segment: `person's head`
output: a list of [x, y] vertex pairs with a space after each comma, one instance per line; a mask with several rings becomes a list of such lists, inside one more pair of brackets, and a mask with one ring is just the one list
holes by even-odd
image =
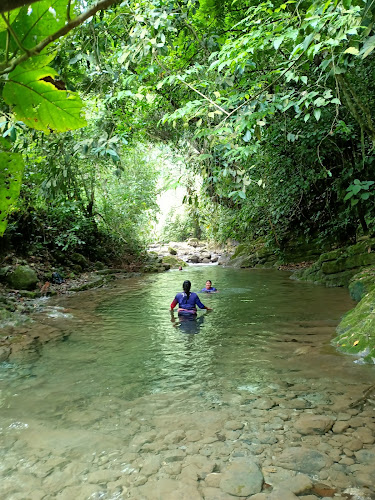
[[182, 266], [179, 266], [178, 270], [181, 271], [182, 271]]
[[190, 295], [191, 283], [189, 280], [185, 280], [183, 283], [183, 290], [188, 296]]
[[206, 283], [205, 287], [206, 289], [210, 289], [212, 286], [212, 284], [211, 280], [207, 280]]

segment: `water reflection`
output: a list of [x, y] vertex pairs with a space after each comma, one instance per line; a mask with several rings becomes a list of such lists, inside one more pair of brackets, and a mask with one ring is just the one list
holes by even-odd
[[206, 316], [202, 315], [197, 317], [196, 315], [177, 315], [177, 319], [173, 312], [171, 312], [171, 319], [172, 325], [182, 333], [187, 334], [198, 334], [203, 324]]

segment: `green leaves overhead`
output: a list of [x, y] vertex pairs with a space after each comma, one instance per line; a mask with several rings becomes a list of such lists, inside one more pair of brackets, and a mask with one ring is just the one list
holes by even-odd
[[82, 102], [77, 93], [60, 89], [62, 83], [55, 80], [57, 72], [45, 65], [51, 60], [51, 56], [38, 56], [18, 66], [9, 74], [9, 78], [4, 88], [3, 97], [6, 103], [12, 108], [18, 119], [30, 127], [48, 133], [52, 131], [63, 132], [82, 127], [86, 125], [86, 121], [82, 116]]
[[[43, 0], [34, 3], [27, 7], [22, 8], [12, 26], [12, 28], [23, 47], [27, 49], [31, 49], [39, 42], [65, 25], [67, 14], [67, 0]], [[16, 45], [13, 39], [11, 44]], [[70, 3], [74, 5], [74, 1]]]
[[14, 203], [17, 199], [19, 195], [24, 167], [24, 163], [21, 154], [17, 153], [0, 152], [0, 166], [1, 164], [0, 173], [0, 236], [2, 236], [7, 226], [7, 217], [11, 210]]

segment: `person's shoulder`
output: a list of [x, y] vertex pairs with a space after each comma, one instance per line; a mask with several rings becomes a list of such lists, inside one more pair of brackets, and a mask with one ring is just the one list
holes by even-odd
[[204, 288], [202, 289], [201, 289], [200, 293], [204, 293], [208, 291]]

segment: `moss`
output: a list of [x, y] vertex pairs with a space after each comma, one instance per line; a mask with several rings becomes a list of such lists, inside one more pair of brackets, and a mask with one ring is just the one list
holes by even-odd
[[243, 244], [240, 244], [237, 246], [235, 251], [231, 257], [231, 260], [243, 255], [247, 254], [252, 253], [254, 246], [249, 244]]
[[349, 256], [359, 254], [369, 253], [369, 249], [375, 248], [375, 238], [359, 242], [349, 247], [348, 246], [347, 253]]
[[169, 246], [168, 251], [171, 255], [177, 255], [177, 250], [175, 248], [171, 247], [170, 248]]
[[344, 253], [344, 249], [340, 248], [340, 249], [333, 250], [329, 252], [327, 252], [321, 255], [319, 259], [319, 262], [324, 263], [322, 262], [327, 262], [336, 260]]
[[165, 264], [168, 264], [170, 267], [171, 268], [186, 267], [189, 265], [184, 261], [173, 255], [167, 255], [169, 256], [164, 256], [162, 261], [164, 265]]
[[369, 267], [354, 275], [350, 281], [349, 286], [349, 292], [352, 299], [358, 302], [368, 293], [375, 288], [375, 267]]
[[346, 314], [340, 323], [337, 328], [337, 335], [333, 341], [334, 345], [342, 352], [359, 355], [364, 361], [368, 362], [375, 363], [375, 288], [362, 298], [357, 306]]

